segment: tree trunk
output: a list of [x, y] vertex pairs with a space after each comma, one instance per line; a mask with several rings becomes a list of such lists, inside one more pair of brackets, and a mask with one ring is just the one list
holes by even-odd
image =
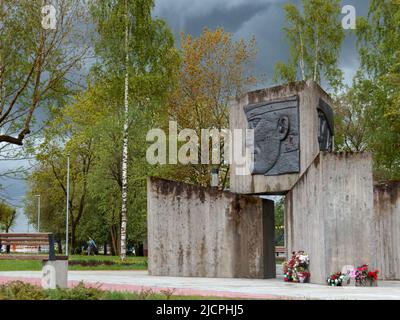
[[110, 252], [112, 256], [118, 255], [116, 253], [114, 240], [112, 239], [111, 238]]
[[140, 243], [138, 247], [137, 254], [137, 256], [142, 256], [140, 257], [144, 256], [144, 248], [143, 243]]
[[58, 253], [61, 254], [62, 254], [62, 243], [61, 239], [59, 239], [57, 240], [58, 248]]
[[104, 241], [104, 250], [103, 255], [107, 255], [107, 241]]
[[[8, 245], [6, 247], [6, 253], [9, 254], [10, 254], [10, 251], [11, 247], [12, 246]], [[8, 231], [8, 227], [5, 231], [7, 232], [5, 233], [10, 233]]]
[[[317, 33], [316, 37], [315, 52], [314, 73], [313, 78], [313, 79], [316, 83], [318, 79], [319, 80], [317, 76], [318, 72], [318, 66], [319, 60], [318, 62], [319, 56], [318, 57], [319, 51], [319, 38]], [[318, 33], [318, 30], [317, 31]]]
[[120, 257], [123, 262], [126, 258], [126, 236], [127, 214], [127, 178], [128, 174], [127, 170], [128, 154], [128, 117], [129, 113], [128, 102], [129, 80], [128, 67], [129, 60], [128, 51], [128, 13], [127, 0], [126, 3], [126, 15], [125, 38], [126, 61], [125, 86], [124, 117], [123, 140], [122, 169], [122, 197], [121, 220], [121, 230], [120, 234], [121, 238], [120, 245]]
[[302, 30], [299, 31], [300, 43], [301, 54], [300, 63], [300, 67], [302, 76], [302, 80], [305, 80], [304, 60], [304, 47], [302, 35]]
[[117, 226], [112, 224], [110, 233], [111, 239], [111, 253], [113, 256], [118, 255], [119, 255], [118, 245], [118, 241]]
[[71, 254], [75, 254], [75, 243], [76, 239], [75, 235], [76, 229], [76, 225], [71, 221], [72, 222], [71, 225], [71, 233], [70, 250]]

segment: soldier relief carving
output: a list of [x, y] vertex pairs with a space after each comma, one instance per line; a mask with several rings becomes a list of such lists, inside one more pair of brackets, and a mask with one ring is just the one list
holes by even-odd
[[252, 170], [252, 174], [262, 174], [267, 176], [291, 173], [296, 173], [300, 171], [299, 120], [299, 104], [297, 95], [286, 99], [248, 105], [244, 109], [250, 129], [254, 129], [254, 146], [253, 150], [254, 162]]
[[319, 120], [319, 133], [318, 140], [320, 147], [320, 151], [332, 151], [333, 147], [333, 143], [334, 127], [333, 119], [334, 117], [332, 108], [324, 101], [320, 98], [319, 103], [318, 108], [317, 108]]

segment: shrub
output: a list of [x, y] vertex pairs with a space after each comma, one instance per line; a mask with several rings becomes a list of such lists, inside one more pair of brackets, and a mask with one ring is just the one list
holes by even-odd
[[99, 288], [93, 287], [86, 287], [84, 283], [80, 282], [78, 285], [73, 288], [69, 289], [61, 289], [59, 288], [55, 290], [45, 290], [49, 300], [102, 300], [105, 295], [104, 291], [100, 290]]
[[0, 299], [15, 300], [43, 300], [47, 298], [45, 294], [42, 289], [36, 286], [20, 281], [14, 281], [1, 285], [0, 286]]

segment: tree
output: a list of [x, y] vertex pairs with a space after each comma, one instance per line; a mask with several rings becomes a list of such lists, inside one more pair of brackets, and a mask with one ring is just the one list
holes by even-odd
[[[42, 179], [42, 175], [51, 177], [45, 187], [54, 187], [54, 192], [59, 192], [63, 196], [58, 196], [56, 200], [66, 199], [67, 189], [66, 183], [67, 167], [67, 154], [69, 154], [71, 159], [70, 182], [70, 197], [69, 201], [70, 215], [69, 215], [71, 247], [73, 253], [76, 246], [76, 241], [77, 229], [81, 220], [83, 215], [87, 213], [86, 206], [88, 199], [88, 177], [93, 166], [94, 160], [93, 140], [96, 133], [93, 126], [96, 120], [96, 113], [90, 112], [86, 112], [82, 107], [84, 97], [79, 95], [74, 103], [62, 109], [54, 111], [54, 118], [44, 131], [43, 137], [43, 141], [36, 150], [36, 158], [38, 162], [38, 167], [30, 178], [34, 181], [38, 182]], [[60, 208], [60, 204], [52, 202], [55, 207]]]
[[356, 78], [351, 88], [347, 88], [346, 91], [335, 97], [335, 102], [333, 106], [335, 117], [335, 149], [343, 151], [358, 152], [362, 152], [368, 150], [369, 141], [367, 129], [369, 118], [368, 112], [370, 104], [369, 97], [363, 89], [363, 83]]
[[84, 10], [81, 2], [76, 0], [61, 0], [57, 2], [57, 24], [54, 30], [45, 30], [42, 26], [41, 10], [43, 5], [42, 1], [20, 0], [3, 0], [0, 4], [0, 127], [0, 145], [4, 143], [18, 145], [22, 145], [26, 136], [31, 133], [31, 124], [34, 117], [34, 113], [40, 106], [43, 110], [52, 105], [62, 103], [66, 98], [71, 87], [66, 78], [72, 70], [77, 67], [86, 52], [86, 47], [82, 45], [82, 41], [77, 41], [81, 37], [74, 26], [82, 17]]
[[340, 19], [341, 9], [341, 0], [301, 0], [303, 11], [301, 12], [294, 4], [290, 3], [285, 4], [284, 8], [286, 16], [286, 25], [284, 31], [290, 47], [289, 60], [287, 64], [280, 61], [275, 66], [275, 81], [279, 81], [290, 82], [298, 80], [313, 80], [320, 83], [325, 79], [330, 87], [336, 91], [340, 89], [343, 76], [341, 71], [338, 67], [338, 59], [344, 34]]
[[59, 185], [58, 181], [54, 178], [54, 174], [52, 168], [44, 163], [39, 163], [33, 172], [30, 173], [27, 177], [28, 190], [25, 196], [24, 207], [24, 212], [30, 224], [37, 228], [38, 215], [36, 194], [41, 196], [40, 219], [41, 230], [53, 233], [58, 244], [59, 252], [62, 253], [62, 248], [61, 241], [65, 239], [65, 194]]
[[276, 201], [275, 202], [275, 245], [278, 246], [283, 246], [285, 245], [284, 238], [284, 207], [285, 199], [286, 198], [282, 197]]
[[400, 68], [400, 6], [398, 0], [371, 0], [367, 18], [360, 17], [357, 22], [357, 34], [361, 65], [358, 77], [360, 85], [359, 90], [360, 99], [368, 101], [368, 113], [366, 127], [368, 138], [368, 149], [374, 152], [374, 171], [376, 180], [395, 179], [400, 179]]
[[7, 233], [8, 233], [10, 229], [11, 229], [15, 222], [16, 216], [16, 210], [5, 203], [4, 202], [0, 202], [0, 230], [2, 230]]
[[[213, 31], [206, 28], [198, 38], [182, 34], [181, 39], [181, 61], [178, 84], [174, 93], [171, 98], [169, 111], [171, 120], [176, 120], [180, 129], [187, 128], [195, 130], [199, 138], [201, 134], [201, 129], [225, 129], [229, 127], [229, 101], [236, 98], [257, 84], [257, 77], [254, 71], [254, 64], [257, 52], [256, 47], [256, 41], [254, 37], [248, 41], [241, 39], [235, 41], [232, 34], [219, 28]], [[203, 185], [210, 185], [210, 172], [212, 165], [194, 163], [173, 168], [170, 175], [180, 180], [188, 181]], [[229, 167], [219, 165], [219, 169], [225, 172], [225, 176], [222, 180], [223, 188], [226, 185]], [[221, 138], [220, 150], [222, 155], [224, 142]]]
[[[124, 115], [122, 145], [122, 161], [121, 178], [122, 182], [121, 209], [120, 256], [124, 261], [126, 253], [126, 248], [128, 180], [128, 144], [129, 128], [132, 124], [129, 118], [130, 112], [129, 106], [132, 101], [136, 104], [135, 111], [145, 107], [147, 103], [145, 94], [150, 91], [159, 97], [159, 92], [165, 91], [170, 86], [170, 79], [174, 78], [172, 73], [176, 58], [176, 54], [173, 44], [173, 37], [163, 21], [152, 17], [151, 11], [154, 6], [154, 0], [140, 0], [131, 2], [126, 0], [108, 1], [92, 0], [92, 15], [96, 25], [99, 37], [96, 43], [96, 51], [102, 63], [97, 66], [97, 72], [110, 78], [109, 74], [113, 75], [114, 81], [119, 83], [124, 88], [122, 105]], [[153, 90], [148, 90], [149, 86], [154, 86]], [[124, 78], [123, 83], [117, 81]], [[148, 88], [140, 92], [143, 87]]]

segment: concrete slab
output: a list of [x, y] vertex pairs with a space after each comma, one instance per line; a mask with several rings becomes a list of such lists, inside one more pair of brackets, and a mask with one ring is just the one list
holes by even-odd
[[[151, 290], [158, 292], [165, 290], [173, 290], [175, 295], [191, 295], [251, 299], [317, 299], [340, 300], [400, 300], [400, 281], [380, 281], [378, 287], [330, 287], [326, 285], [285, 283], [281, 276], [276, 279], [246, 279], [216, 278], [170, 277], [151, 276], [145, 271], [70, 271], [68, 276], [69, 286], [73, 286], [82, 281], [89, 285], [100, 285], [102, 289], [124, 291], [132, 291]], [[12, 271], [8, 272], [0, 272], [0, 283], [16, 280], [20, 280], [40, 284], [41, 272], [27, 271]]]

